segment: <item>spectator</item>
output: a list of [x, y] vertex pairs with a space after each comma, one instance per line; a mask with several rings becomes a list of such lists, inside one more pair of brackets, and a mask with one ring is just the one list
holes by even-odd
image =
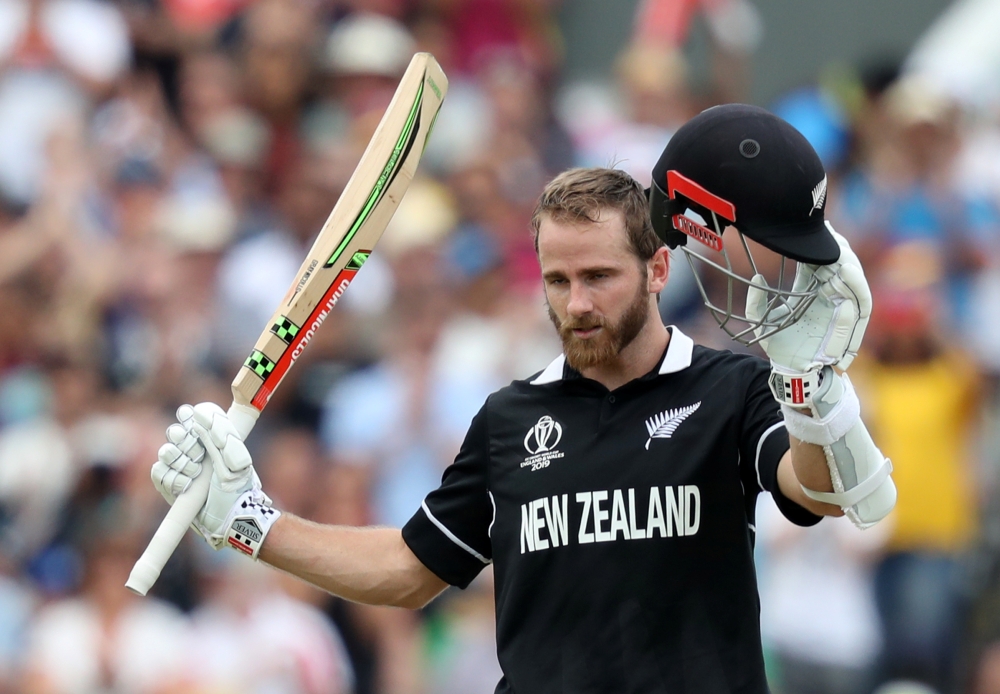
[[782, 694], [868, 694], [874, 681], [877, 658], [882, 646], [881, 632], [872, 589], [872, 563], [886, 537], [882, 524], [861, 534], [844, 518], [831, 519], [811, 528], [802, 528], [787, 521], [769, 500], [762, 499], [758, 504], [757, 524], [761, 603], [761, 630], [768, 649], [772, 654], [774, 690]]
[[38, 195], [44, 173], [44, 150], [49, 136], [55, 127], [69, 116], [83, 114], [95, 99], [105, 95], [130, 63], [130, 49], [125, 21], [115, 5], [94, 0], [3, 0], [0, 4], [0, 190], [11, 199], [27, 205]]
[[[52, 411], [53, 383], [42, 374], [27, 370], [7, 376], [3, 389], [8, 412], [0, 438], [0, 504], [4, 510], [3, 545], [8, 558], [24, 560], [43, 548], [55, 533], [58, 514], [73, 489], [78, 473], [66, 431]], [[36, 400], [34, 407], [25, 403], [14, 403], [9, 401], [17, 396]]]
[[[678, 48], [648, 43], [633, 43], [618, 57], [617, 70], [626, 112], [623, 120], [594, 133], [580, 132], [578, 139], [580, 150], [579, 163], [583, 166], [605, 166], [613, 161], [646, 186], [650, 184], [649, 176], [658, 156], [675, 130], [697, 112], [688, 94], [686, 61]], [[578, 119], [585, 118], [588, 112], [584, 111], [573, 115]]]
[[242, 561], [236, 555], [220, 554], [211, 558], [212, 566], [206, 576], [207, 600], [194, 614], [191, 653], [193, 658], [192, 677], [196, 687], [206, 691], [283, 692], [290, 694], [351, 694], [353, 676], [339, 635], [314, 607], [285, 593], [281, 586], [288, 580], [260, 566]]
[[267, 169], [269, 185], [275, 186], [281, 183], [301, 152], [298, 137], [301, 117], [312, 74], [311, 53], [319, 39], [314, 11], [308, 4], [291, 0], [261, 0], [249, 5], [243, 20], [243, 36], [241, 60], [247, 101], [268, 120], [272, 133]]
[[336, 462], [364, 467], [371, 483], [373, 522], [400, 526], [414, 507], [419, 505], [427, 491], [435, 487], [444, 468], [457, 452], [466, 426], [471, 420], [484, 393], [485, 384], [469, 381], [434, 362], [434, 350], [441, 328], [450, 311], [450, 299], [442, 282], [443, 273], [435, 250], [416, 247], [396, 261], [410, 270], [399, 276], [401, 280], [388, 329], [386, 359], [370, 369], [363, 370], [344, 379], [329, 395], [322, 425], [322, 438]]
[[957, 346], [942, 340], [941, 303], [938, 291], [943, 274], [937, 253], [925, 244], [904, 244], [889, 251], [875, 280], [875, 310], [868, 339], [868, 359], [858, 359], [857, 379], [867, 421], [893, 465], [899, 492], [897, 506], [889, 518], [891, 533], [875, 572], [875, 593], [885, 638], [883, 677], [917, 679], [941, 691], [948, 690], [954, 677], [955, 651], [962, 616], [959, 590], [962, 554], [976, 533], [977, 517], [971, 444], [979, 386], [975, 368]]
[[944, 262], [941, 289], [948, 294], [947, 316], [952, 330], [966, 330], [970, 310], [969, 281], [986, 264], [982, 240], [996, 232], [998, 216], [990, 201], [977, 191], [956, 189], [952, 175], [959, 139], [957, 106], [943, 94], [917, 78], [902, 78], [891, 86], [877, 102], [878, 118], [887, 125], [872, 142], [864, 166], [844, 180], [840, 206], [841, 226], [846, 236], [857, 242], [859, 256], [863, 262], [875, 262], [880, 252], [900, 243], [918, 241], [930, 243]]
[[140, 694], [165, 694], [188, 691], [188, 673], [183, 666], [189, 657], [189, 630], [180, 613], [155, 599], [142, 599], [122, 589], [139, 546], [134, 538], [108, 532], [105, 537], [94, 536], [86, 552], [86, 565], [83, 589], [79, 596], [51, 603], [40, 610], [31, 629], [24, 676], [24, 691], [40, 694], [70, 694], [82, 691], [125, 691]]
[[493, 682], [502, 676], [494, 644], [495, 621], [492, 594], [493, 588], [492, 571], [486, 570], [461, 594], [452, 593], [433, 617], [430, 627], [430, 666], [428, 691], [434, 694], [490, 694], [494, 688]]
[[0, 691], [17, 691], [20, 684], [21, 664], [24, 660], [27, 640], [27, 632], [31, 626], [37, 604], [37, 598], [30, 584], [20, 578], [17, 574], [15, 566], [8, 557], [0, 555]]

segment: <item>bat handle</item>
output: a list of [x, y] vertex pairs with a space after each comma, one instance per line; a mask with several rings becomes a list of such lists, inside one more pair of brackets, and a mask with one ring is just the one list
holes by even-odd
[[[187, 530], [207, 500], [212, 474], [212, 465], [206, 459], [199, 474], [184, 492], [178, 496], [166, 515], [143, 553], [135, 564], [125, 585], [130, 590], [144, 597], [157, 580], [164, 566], [176, 549]], [[259, 413], [255, 408], [234, 402], [228, 414], [244, 438], [248, 435]]]
[[177, 547], [181, 540], [207, 499], [212, 473], [212, 465], [206, 460], [200, 473], [183, 493], [178, 496], [166, 515], [143, 553], [135, 564], [125, 585], [128, 589], [144, 597], [157, 580], [162, 569]]

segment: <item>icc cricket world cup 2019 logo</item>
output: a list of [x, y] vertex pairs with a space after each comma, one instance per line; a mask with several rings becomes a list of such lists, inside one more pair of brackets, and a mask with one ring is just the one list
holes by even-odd
[[538, 454], [548, 452], [557, 446], [562, 436], [562, 427], [549, 416], [545, 414], [527, 433], [524, 440], [524, 445], [527, 451], [532, 454]]
[[564, 454], [555, 448], [561, 440], [563, 431], [561, 425], [546, 414], [540, 418], [533, 427], [529, 429], [524, 438], [524, 447], [530, 455], [521, 463], [521, 467], [529, 467], [534, 471], [549, 466], [551, 460], [562, 458]]

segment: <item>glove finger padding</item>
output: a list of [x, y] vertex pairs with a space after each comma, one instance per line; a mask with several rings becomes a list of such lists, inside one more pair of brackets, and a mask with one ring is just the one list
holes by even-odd
[[846, 238], [834, 230], [828, 221], [826, 226], [840, 247], [840, 256], [837, 263], [838, 269], [838, 277], [844, 290], [845, 296], [849, 295], [857, 313], [855, 323], [842, 351], [836, 354], [840, 358], [836, 365], [845, 370], [850, 366], [859, 349], [870, 319], [872, 308], [872, 298], [870, 289], [860, 262]]
[[213, 444], [226, 453], [225, 460], [229, 469], [235, 472], [241, 471], [250, 466], [252, 461], [243, 443], [241, 434], [222, 409], [211, 403], [203, 403], [195, 407], [194, 420], [193, 426], [196, 430], [200, 429], [199, 433], [207, 433]]
[[191, 431], [180, 424], [176, 423], [169, 426], [166, 431], [166, 435], [167, 441], [174, 445], [178, 449], [180, 453], [188, 458], [193, 462], [200, 463], [204, 456], [205, 452], [199, 440]]
[[168, 441], [158, 450], [157, 459], [151, 470], [151, 478], [155, 487], [169, 504], [173, 505], [176, 498], [187, 489], [193, 480], [201, 472], [201, 463], [192, 460], [180, 450], [178, 446]]
[[768, 292], [769, 286], [763, 276], [759, 273], [753, 276], [747, 291], [745, 316], [752, 322], [758, 322], [763, 318], [767, 311], [768, 307]]
[[152, 466], [150, 475], [154, 486], [171, 507], [176, 500], [176, 497], [185, 491], [190, 483], [190, 479], [178, 479], [178, 473], [160, 461], [156, 461]]
[[792, 291], [797, 292], [806, 292], [811, 284], [813, 280], [816, 270], [822, 266], [811, 265], [806, 263], [796, 262], [796, 270], [793, 282]]
[[858, 315], [856, 300], [851, 292], [841, 280], [837, 273], [840, 269], [832, 270], [824, 269], [823, 273], [816, 273], [822, 279], [816, 301], [828, 314], [828, 321], [814, 360], [819, 363], [830, 365], [838, 363], [845, 352], [857, 323]]
[[213, 485], [217, 484], [220, 489], [230, 492], [244, 486], [251, 477], [252, 470], [252, 458], [242, 441], [234, 435], [226, 435], [221, 448], [216, 442], [216, 437], [211, 430], [205, 428], [197, 421], [194, 425], [194, 430], [202, 441], [208, 457], [211, 461], [213, 466]]
[[193, 460], [182, 452], [177, 446], [169, 442], [164, 444], [158, 451], [157, 460], [159, 463], [176, 472], [191, 479], [196, 478], [201, 471], [202, 465], [200, 460], [198, 461]]
[[[789, 312], [789, 308], [784, 304], [772, 306], [769, 296], [770, 287], [763, 275], [758, 273], [751, 280], [747, 293], [745, 316], [752, 322], [760, 322], [766, 318], [773, 322], [781, 322]], [[757, 327], [753, 331], [758, 338], [768, 330], [763, 327]], [[768, 338], [759, 339], [759, 343], [766, 352]]]
[[[771, 288], [764, 276], [758, 273], [750, 281], [750, 285], [747, 289], [747, 305], [744, 314], [748, 320], [754, 323], [758, 323], [766, 318], [772, 324], [782, 322], [791, 311], [787, 304], [783, 303], [773, 304], [774, 299], [770, 298], [769, 292]], [[754, 334], [759, 338], [772, 328], [761, 326], [754, 329]], [[759, 341], [761, 347], [766, 353], [769, 338], [765, 337]]]
[[870, 289], [860, 265], [846, 265], [841, 268], [840, 274], [844, 284], [854, 295], [854, 305], [857, 313], [851, 334], [847, 339], [841, 359], [836, 366], [846, 371], [858, 353], [870, 319], [872, 308], [872, 299]]
[[831, 317], [827, 332], [822, 344], [822, 362], [846, 368], [851, 363], [861, 343], [871, 310], [871, 296], [863, 272], [859, 266], [853, 265], [833, 266], [821, 269], [816, 275], [821, 279], [818, 301], [825, 302], [831, 309]]

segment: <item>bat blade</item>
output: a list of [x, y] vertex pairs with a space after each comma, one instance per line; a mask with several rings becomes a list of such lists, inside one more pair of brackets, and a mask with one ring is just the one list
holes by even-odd
[[[359, 163], [305, 259], [296, 278], [232, 383], [233, 404], [261, 411], [371, 253], [393, 215], [413, 177], [449, 84], [437, 61], [428, 53], [415, 54]], [[177, 498], [130, 575], [125, 587], [145, 596], [207, 498], [212, 466], [204, 463], [202, 471], [186, 491]]]
[[415, 56], [357, 168], [303, 263], [297, 277], [233, 383], [234, 400], [262, 410], [277, 387], [367, 259], [398, 206], [413, 176], [447, 87], [446, 77], [431, 55], [424, 53]]

